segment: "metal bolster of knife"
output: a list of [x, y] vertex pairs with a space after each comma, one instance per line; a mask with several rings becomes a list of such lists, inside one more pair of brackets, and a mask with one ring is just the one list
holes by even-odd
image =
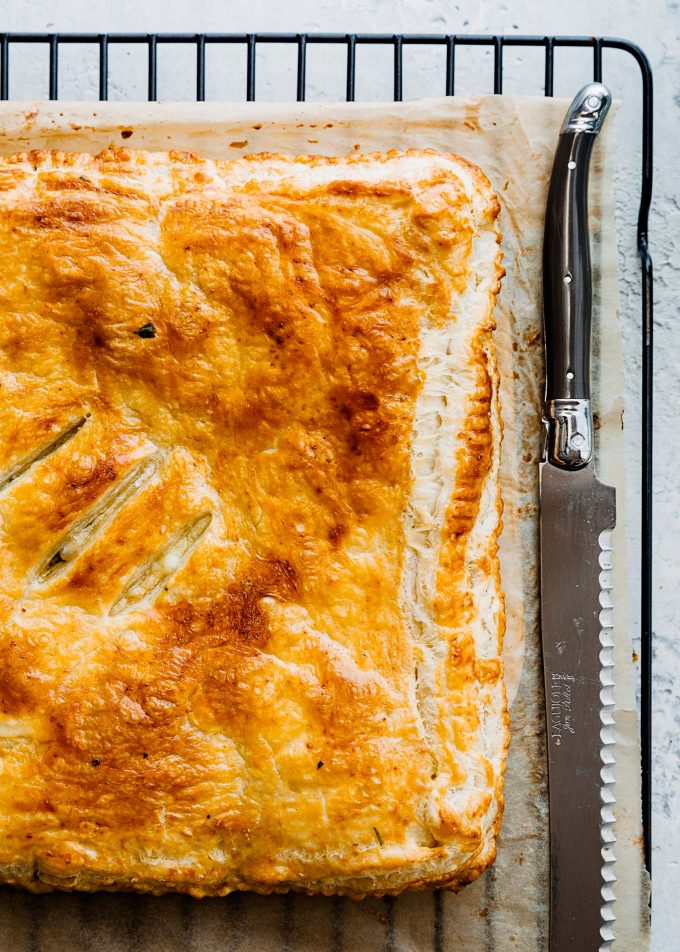
[[545, 405], [544, 418], [547, 428], [547, 439], [545, 457], [552, 464], [565, 469], [578, 469], [586, 465], [591, 459], [593, 450], [591, 401], [587, 399], [565, 399], [548, 400]]

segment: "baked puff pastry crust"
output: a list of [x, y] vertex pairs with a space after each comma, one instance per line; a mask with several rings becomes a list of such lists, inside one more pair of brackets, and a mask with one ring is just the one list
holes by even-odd
[[483, 173], [461, 158], [424, 151], [331, 158], [265, 155], [219, 163], [182, 153], [152, 154], [117, 149], [97, 156], [35, 152], [0, 161], [0, 705], [0, 879], [30, 888], [124, 889], [214, 895], [240, 889], [376, 895], [435, 885], [457, 888], [476, 877], [493, 858], [500, 819], [507, 721], [500, 652], [504, 621], [497, 550], [501, 511], [497, 470], [501, 437], [493, 341], [493, 307], [502, 274], [496, 200]]

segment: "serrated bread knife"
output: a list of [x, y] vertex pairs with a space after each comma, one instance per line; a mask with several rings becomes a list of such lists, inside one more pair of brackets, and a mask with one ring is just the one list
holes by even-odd
[[546, 706], [550, 840], [550, 952], [593, 952], [608, 947], [612, 937], [612, 792], [607, 783], [611, 760], [607, 746], [611, 709], [608, 636], [600, 616], [606, 598], [601, 599], [601, 535], [614, 528], [616, 519], [615, 489], [598, 482], [593, 463], [593, 419], [590, 396], [591, 276], [588, 224], [588, 182], [591, 150], [611, 103], [611, 93], [600, 83], [585, 86], [573, 100], [561, 128], [550, 181], [546, 211], [543, 260], [544, 321], [546, 359], [545, 450], [540, 467], [540, 526], [541, 624]]

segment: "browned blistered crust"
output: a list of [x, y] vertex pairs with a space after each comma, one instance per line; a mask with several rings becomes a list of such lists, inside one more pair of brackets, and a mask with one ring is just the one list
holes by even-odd
[[[469, 629], [476, 605], [470, 597], [466, 551], [500, 447], [492, 307], [503, 273], [497, 253], [483, 318], [460, 346], [472, 378], [454, 460], [453, 489], [442, 528], [432, 616], [448, 637], [444, 681], [430, 686], [442, 711], [456, 707], [436, 725], [486, 776], [485, 786], [462, 812], [443, 806], [434, 825], [427, 817], [433, 759], [413, 690], [413, 646], [400, 603], [414, 416], [423, 381], [419, 358], [421, 330], [427, 322], [455, 328], [458, 302], [471, 281], [472, 248], [480, 227], [496, 229], [498, 203], [482, 173], [461, 158], [420, 151], [340, 158], [261, 156], [216, 164], [185, 153], [149, 154], [120, 149], [96, 156], [32, 151], [0, 162], [0, 486], [0, 727], [0, 878], [30, 888], [125, 889], [215, 895], [238, 889], [380, 895], [431, 886], [462, 887], [493, 861], [500, 820], [507, 723], [499, 655], [504, 624], [497, 553], [501, 501], [478, 572], [498, 598], [490, 619], [498, 640], [489, 657], [478, 657]], [[161, 582], [116, 614], [117, 600], [150, 559]], [[172, 561], [163, 548], [207, 512], [212, 520], [202, 536]], [[482, 704], [494, 706], [502, 727], [488, 750], [481, 745]], [[29, 459], [81, 418], [77, 432], [41, 459]], [[153, 461], [119, 506], [114, 491]], [[453, 754], [447, 769], [464, 781], [470, 764]], [[73, 530], [92, 515], [96, 531]]]

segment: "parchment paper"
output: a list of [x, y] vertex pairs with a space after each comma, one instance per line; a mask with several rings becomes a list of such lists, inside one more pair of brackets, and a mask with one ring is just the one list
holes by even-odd
[[[239, 895], [199, 901], [175, 896], [158, 898], [129, 895], [29, 895], [9, 889], [0, 890], [0, 950], [19, 952], [222, 950], [308, 950], [312, 952], [412, 952], [467, 949], [542, 952], [547, 948], [548, 869], [544, 729], [537, 605], [537, 486], [542, 388], [541, 257], [544, 206], [556, 138], [567, 104], [560, 100], [488, 96], [428, 100], [403, 104], [62, 104], [3, 104], [0, 108], [0, 153], [47, 148], [95, 152], [110, 146], [189, 150], [211, 157], [231, 157], [261, 151], [338, 154], [413, 147], [457, 152], [483, 167], [501, 200], [506, 276], [497, 309], [501, 395], [505, 427], [502, 470], [505, 511], [501, 555], [508, 619], [505, 655], [511, 710], [512, 740], [507, 764], [505, 817], [495, 867], [459, 894], [428, 892], [360, 903], [335, 898]], [[616, 952], [643, 952], [647, 948], [646, 881], [642, 866], [639, 788], [639, 739], [632, 680], [631, 641], [627, 624], [622, 441], [623, 378], [618, 303], [616, 238], [611, 179], [615, 154], [610, 120], [596, 146], [591, 177], [591, 209], [595, 287], [595, 398], [600, 476], [617, 487], [619, 524], [613, 536], [617, 767]]]

